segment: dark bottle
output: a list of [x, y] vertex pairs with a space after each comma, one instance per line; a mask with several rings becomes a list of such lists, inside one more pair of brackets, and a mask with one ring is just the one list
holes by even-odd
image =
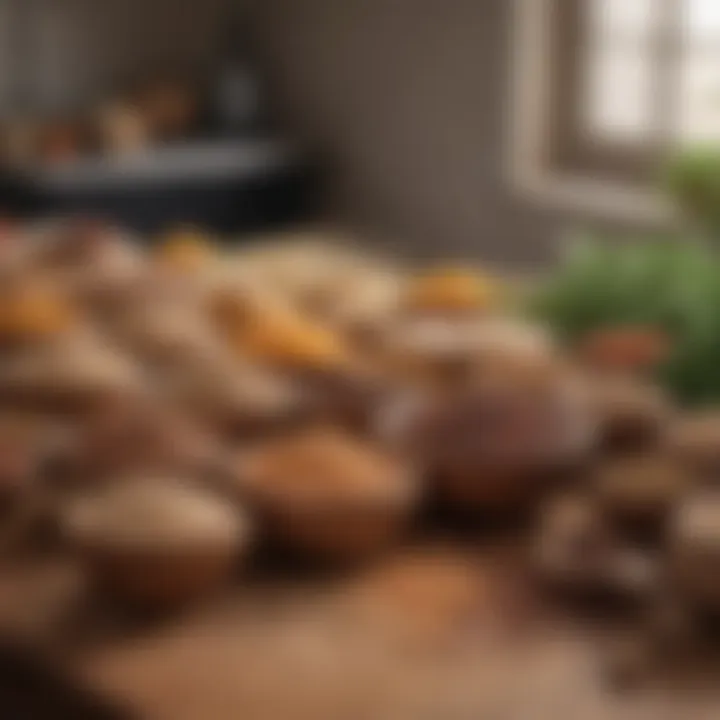
[[212, 108], [213, 124], [218, 134], [224, 137], [245, 137], [260, 134], [264, 129], [264, 117], [259, 79], [252, 46], [252, 40], [245, 9], [241, 4], [233, 9], [223, 31], [224, 41], [221, 46], [213, 87]]

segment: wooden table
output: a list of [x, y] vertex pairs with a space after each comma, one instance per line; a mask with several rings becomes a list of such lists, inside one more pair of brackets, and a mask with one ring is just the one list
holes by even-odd
[[[238, 581], [231, 591], [179, 619], [147, 625], [135, 625], [84, 605], [76, 571], [65, 562], [47, 562], [5, 573], [0, 588], [0, 617], [38, 638], [54, 636], [62, 627], [62, 661], [73, 674], [151, 720], [505, 720], [675, 720], [720, 718], [720, 697], [658, 686], [620, 695], [609, 690], [602, 679], [602, 648], [611, 631], [570, 618], [549, 607], [529, 584], [516, 546], [452, 545], [433, 542], [401, 550], [372, 566], [343, 577], [262, 573]], [[83, 628], [74, 635], [67, 627]]]

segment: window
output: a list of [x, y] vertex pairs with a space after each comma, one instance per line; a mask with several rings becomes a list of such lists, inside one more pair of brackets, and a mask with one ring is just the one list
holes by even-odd
[[536, 172], [540, 164], [546, 173], [648, 189], [670, 147], [682, 144], [711, 141], [720, 143], [720, 0], [517, 0], [520, 11], [513, 50], [519, 73], [515, 87], [525, 96], [512, 112], [524, 115], [523, 119], [512, 118], [516, 130], [513, 153], [532, 153]]
[[581, 101], [582, 123], [590, 135], [601, 140], [626, 144], [637, 143], [662, 132], [654, 106], [658, 100], [656, 75], [660, 70], [655, 61], [659, 28], [656, 0], [588, 0], [583, 30], [586, 38], [581, 59], [584, 76]]
[[590, 0], [586, 17], [588, 42], [585, 61], [587, 97], [585, 101], [588, 131], [604, 139], [635, 142], [654, 135], [661, 139], [664, 134], [680, 141], [720, 141], [720, 2], [716, 0]]

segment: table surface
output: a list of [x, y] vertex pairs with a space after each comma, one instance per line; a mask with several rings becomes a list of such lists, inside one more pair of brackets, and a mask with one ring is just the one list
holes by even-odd
[[495, 720], [605, 720], [674, 720], [718, 718], [720, 696], [663, 683], [625, 693], [612, 692], [602, 678], [603, 647], [615, 630], [569, 616], [546, 603], [530, 585], [514, 546], [479, 547], [432, 542], [404, 548], [370, 566], [346, 576], [268, 573], [238, 579], [230, 591], [179, 618], [142, 626], [84, 604], [77, 570], [65, 561], [46, 561], [5, 571], [0, 582], [0, 620], [37, 638], [54, 636], [62, 627], [63, 663], [83, 681], [138, 711], [140, 717], [155, 720], [420, 720]]

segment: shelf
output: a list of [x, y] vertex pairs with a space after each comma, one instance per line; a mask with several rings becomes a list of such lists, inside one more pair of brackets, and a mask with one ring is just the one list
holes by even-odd
[[54, 192], [93, 191], [152, 185], [165, 185], [232, 180], [240, 180], [291, 169], [298, 164], [297, 154], [289, 147], [275, 141], [250, 140], [229, 142], [204, 142], [152, 149], [137, 154], [114, 158], [108, 157], [81, 159], [75, 163], [23, 173], [25, 180], [44, 191]]

